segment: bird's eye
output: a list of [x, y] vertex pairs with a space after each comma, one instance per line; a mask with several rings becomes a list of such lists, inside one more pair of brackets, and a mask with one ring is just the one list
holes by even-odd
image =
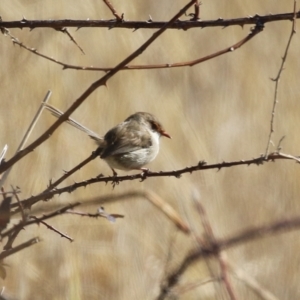
[[151, 122], [151, 126], [154, 131], [158, 131], [159, 128], [157, 123], [153, 122]]

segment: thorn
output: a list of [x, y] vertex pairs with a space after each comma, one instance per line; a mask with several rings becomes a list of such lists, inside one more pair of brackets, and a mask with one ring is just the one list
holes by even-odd
[[201, 167], [206, 165], [207, 163], [207, 162], [203, 160], [198, 162], [198, 167]]

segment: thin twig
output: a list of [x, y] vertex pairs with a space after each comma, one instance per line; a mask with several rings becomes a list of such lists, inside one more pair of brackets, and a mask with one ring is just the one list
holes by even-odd
[[85, 52], [84, 51], [80, 46], [69, 32], [67, 28], [60, 28], [56, 29], [56, 30], [61, 32], [69, 36], [70, 40], [77, 46], [82, 53], [83, 54], [85, 55]]
[[23, 222], [27, 221], [26, 220], [26, 215], [24, 211], [22, 203], [21, 203], [18, 195], [18, 191], [17, 187], [16, 190], [11, 184], [11, 187], [13, 191], [13, 193], [15, 197], [17, 200], [17, 202], [19, 206], [21, 213]]
[[278, 72], [277, 77], [272, 79], [275, 83], [274, 97], [270, 123], [270, 130], [265, 153], [265, 158], [268, 156], [271, 142], [272, 136], [274, 132], [274, 122], [275, 118], [276, 108], [278, 101], [278, 89], [281, 76], [282, 73], [287, 59], [288, 53], [291, 43], [293, 37], [296, 32], [295, 29], [297, 16], [296, 9], [296, 0], [294, 2], [294, 9], [292, 27], [289, 39], [288, 40], [284, 55], [282, 59], [281, 65]]
[[193, 197], [194, 203], [198, 212], [200, 216], [200, 220], [201, 220], [205, 235], [205, 239], [200, 241], [200, 248], [202, 244], [203, 245], [207, 244], [211, 246], [216, 248], [216, 258], [218, 259], [220, 267], [221, 273], [221, 278], [222, 282], [224, 285], [231, 300], [237, 300], [237, 296], [236, 296], [232, 285], [229, 279], [227, 268], [226, 264], [224, 260], [224, 254], [221, 250], [217, 251], [218, 247], [215, 247], [217, 243], [208, 217], [204, 207], [201, 202], [199, 198]]
[[46, 221], [41, 220], [35, 216], [30, 216], [30, 218], [37, 221], [37, 224], [41, 223], [42, 224], [46, 226], [46, 227], [52, 231], [56, 232], [57, 233], [62, 237], [67, 239], [72, 242], [74, 241], [74, 239], [63, 233], [57, 229], [45, 222]]
[[238, 266], [237, 266], [231, 261], [227, 259], [226, 262], [227, 266], [228, 266], [230, 271], [237, 279], [241, 281], [248, 287], [256, 294], [257, 294], [260, 299], [267, 300], [280, 300], [276, 296], [264, 287], [253, 277], [248, 274], [244, 271]]
[[0, 237], [3, 238], [12, 234], [17, 230], [23, 229], [25, 227], [34, 224], [38, 224], [38, 223], [47, 219], [53, 218], [53, 217], [64, 214], [68, 210], [80, 205], [82, 203], [76, 202], [78, 203], [71, 204], [57, 210], [51, 213], [44, 215], [41, 217], [33, 219], [29, 219], [24, 222], [22, 221], [18, 224], [14, 226], [8, 230], [0, 234]]
[[124, 218], [124, 215], [118, 214], [112, 213], [114, 214], [109, 214], [105, 212], [103, 207], [100, 207], [96, 213], [86, 213], [78, 211], [70, 210], [66, 211], [67, 213], [81, 216], [86, 217], [94, 218], [98, 218], [100, 217], [104, 218], [113, 223], [115, 222], [117, 218]]
[[124, 17], [124, 14], [123, 14], [120, 16], [109, 1], [107, 0], [103, 0], [104, 2], [108, 7], [111, 11], [114, 16], [115, 16], [117, 21], [123, 21]]
[[63, 115], [51, 126], [38, 138], [32, 143], [24, 149], [20, 151], [9, 160], [5, 162], [0, 165], [0, 174], [4, 172], [21, 159], [27, 155], [49, 138], [63, 122], [65, 122], [70, 116], [95, 90], [104, 85], [105, 86], [108, 80], [134, 59], [145, 51], [161, 34], [167, 30], [169, 25], [172, 24], [178, 20], [180, 16], [182, 16], [188, 8], [189, 8], [194, 4], [196, 0], [191, 0], [188, 4], [183, 7], [174, 17], [161, 28], [157, 31], [144, 43], [136, 50], [115, 67], [115, 68], [99, 79], [92, 83], [84, 93], [77, 99], [73, 103]]
[[[44, 105], [49, 99], [52, 93], [49, 89], [46, 94], [37, 112], [34, 117], [25, 134], [17, 150], [15, 156], [21, 150], [22, 150], [26, 143], [35, 126], [38, 121], [39, 117], [40, 117], [44, 107]], [[5, 181], [7, 178], [11, 170], [11, 166], [3, 175], [0, 181], [0, 187], [4, 185]]]
[[168, 203], [164, 200], [158, 195], [154, 192], [149, 190], [144, 194], [147, 199], [164, 213], [180, 230], [186, 234], [190, 234], [190, 229], [187, 223], [183, 221], [183, 220], [176, 210]]
[[30, 240], [19, 245], [15, 247], [8, 250], [2, 251], [0, 254], [0, 260], [2, 260], [7, 257], [26, 248], [31, 246], [41, 241], [40, 240], [38, 237], [36, 237], [31, 239]]
[[66, 179], [91, 161], [98, 157], [99, 155], [98, 151], [96, 150], [97, 151], [93, 151], [91, 155], [83, 161], [69, 171], [65, 171], [64, 174], [60, 178], [53, 182], [50, 182], [49, 186], [41, 193], [46, 193], [52, 190], [62, 182]]
[[3, 160], [8, 149], [8, 145], [6, 144], [3, 148], [3, 149], [0, 155], [0, 166], [2, 162], [2, 160]]

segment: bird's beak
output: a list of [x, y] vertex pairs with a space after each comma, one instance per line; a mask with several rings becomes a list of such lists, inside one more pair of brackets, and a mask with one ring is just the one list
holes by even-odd
[[171, 139], [171, 136], [167, 133], [165, 131], [161, 130], [160, 133], [161, 135]]

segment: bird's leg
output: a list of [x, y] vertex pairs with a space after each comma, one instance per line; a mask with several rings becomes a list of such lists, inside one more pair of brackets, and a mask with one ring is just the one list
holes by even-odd
[[112, 168], [111, 169], [113, 173], [113, 177], [114, 177], [118, 176], [117, 172]]

